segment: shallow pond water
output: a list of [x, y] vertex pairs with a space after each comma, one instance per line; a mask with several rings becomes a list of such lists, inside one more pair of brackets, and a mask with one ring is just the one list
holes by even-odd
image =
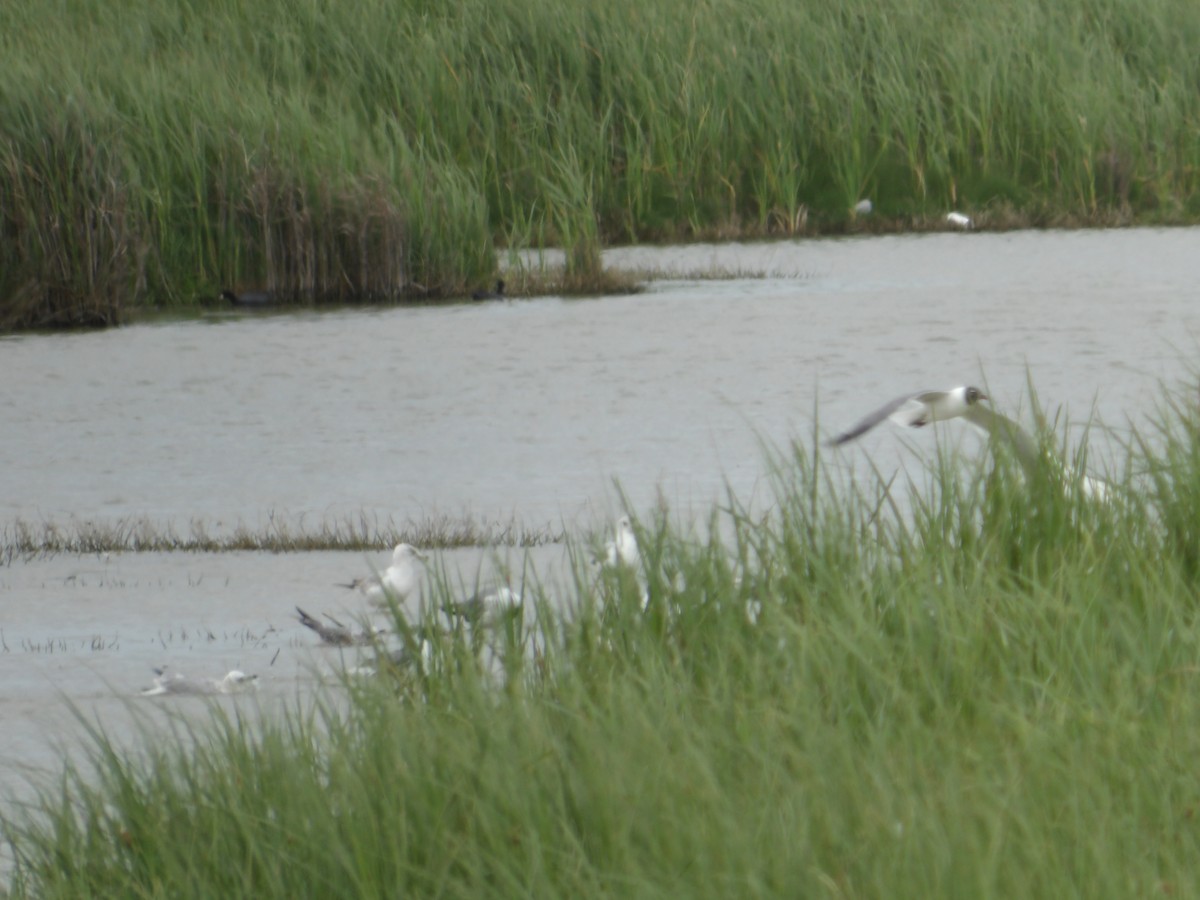
[[[20, 336], [1, 341], [0, 522], [142, 517], [183, 527], [198, 518], [214, 529], [264, 525], [271, 516], [313, 524], [360, 516], [401, 523], [464, 513], [486, 521], [518, 520], [530, 527], [589, 524], [612, 515], [615, 478], [638, 508], [661, 492], [675, 505], [705, 504], [729, 482], [739, 493], [753, 490], [761, 475], [760, 437], [777, 444], [811, 436], [816, 411], [826, 434], [900, 392], [985, 380], [999, 408], [1011, 410], [1024, 400], [1028, 371], [1048, 407], [1062, 406], [1079, 422], [1095, 411], [1108, 425], [1121, 426], [1155, 396], [1157, 381], [1187, 374], [1200, 315], [1195, 295], [1200, 229], [935, 235], [611, 251], [609, 263], [666, 271], [754, 272], [764, 276], [711, 281], [661, 280], [638, 295], [576, 300], [552, 298], [451, 306], [207, 318], [81, 334]], [[868, 452], [886, 454], [897, 442], [883, 431], [863, 443]]]

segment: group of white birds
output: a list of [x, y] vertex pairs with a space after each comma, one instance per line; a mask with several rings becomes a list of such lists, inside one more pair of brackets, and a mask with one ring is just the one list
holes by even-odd
[[[390, 564], [383, 570], [338, 586], [358, 590], [373, 607], [389, 610], [391, 602], [402, 606], [419, 595], [425, 572], [426, 554], [410, 544], [402, 542], [395, 546]], [[234, 669], [221, 679], [191, 678], [162, 668], [154, 670], [156, 675], [153, 686], [141, 692], [146, 696], [169, 694], [231, 694], [247, 692], [257, 687], [256, 677]], [[478, 590], [461, 600], [447, 604], [443, 609], [447, 616], [460, 618], [473, 625], [490, 622], [502, 612], [516, 612], [522, 609], [522, 596], [506, 583], [498, 583]], [[296, 610], [299, 623], [313, 631], [324, 645], [342, 647], [375, 645], [388, 634], [388, 628], [367, 626], [357, 631], [327, 613], [324, 622], [297, 606]], [[398, 665], [405, 665], [408, 656], [406, 647], [386, 654]], [[426, 640], [422, 640], [420, 651], [427, 660], [430, 649]], [[627, 533], [632, 536], [630, 525]]]
[[[961, 386], [946, 390], [932, 390], [902, 395], [880, 407], [826, 443], [839, 447], [855, 440], [886, 420], [910, 429], [958, 418], [1009, 444], [1020, 464], [1032, 473], [1044, 460], [1037, 440], [1014, 421], [990, 408], [988, 395], [975, 386]], [[341, 585], [359, 591], [372, 606], [388, 609], [392, 603], [404, 604], [420, 594], [427, 555], [407, 542], [395, 545], [390, 565], [382, 571]], [[234, 669], [221, 679], [192, 679], [157, 668], [154, 685], [143, 694], [233, 694], [256, 688], [256, 677]], [[641, 554], [631, 518], [627, 514], [618, 519], [613, 534], [594, 564], [601, 570], [632, 572], [643, 586], [643, 606], [647, 604]], [[473, 623], [486, 622], [499, 613], [518, 611], [522, 609], [522, 596], [504, 583], [479, 590], [461, 601], [446, 605], [444, 612]], [[374, 644], [387, 631], [383, 628], [366, 628], [357, 632], [327, 614], [328, 624], [297, 607], [299, 623], [312, 630], [325, 645], [343, 647]], [[1080, 488], [1085, 498], [1103, 501], [1111, 498], [1111, 487], [1101, 479], [1082, 474]], [[1055, 462], [1067, 475], [1062, 462]]]

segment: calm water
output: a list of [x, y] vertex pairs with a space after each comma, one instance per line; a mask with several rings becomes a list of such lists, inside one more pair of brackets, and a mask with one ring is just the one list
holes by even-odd
[[[0, 340], [0, 530], [18, 522], [147, 519], [183, 530], [197, 519], [214, 531], [281, 518], [313, 524], [361, 515], [401, 524], [443, 514], [575, 529], [601, 526], [617, 511], [614, 478], [640, 513], [661, 493], [678, 512], [703, 511], [727, 482], [745, 499], [764, 492], [759, 437], [778, 445], [812, 435], [814, 410], [828, 434], [900, 392], [983, 382], [1001, 410], [1019, 412], [1030, 372], [1044, 405], [1119, 428], [1142, 420], [1162, 384], [1191, 378], [1199, 323], [1200, 229], [1062, 233], [965, 234], [612, 251], [608, 263], [673, 273], [637, 296], [583, 300], [543, 299], [490, 304], [290, 315], [231, 316], [75, 335], [23, 336]], [[386, 561], [384, 554], [160, 555], [18, 561], [0, 571], [1, 790], [13, 790], [27, 771], [53, 764], [52, 741], [79, 733], [66, 701], [113, 723], [164, 705], [136, 697], [159, 663], [217, 677], [234, 666], [263, 676], [257, 704], [292, 697], [335, 663], [293, 620], [294, 604], [346, 614], [355, 603], [332, 584]], [[867, 453], [886, 470], [931, 450], [936, 437], [881, 428], [843, 455], [846, 467], [862, 466]], [[446, 558], [470, 582], [487, 557], [463, 552]], [[720, 281], [688, 280], [706, 269], [759, 275]], [[548, 548], [537, 564], [561, 565], [560, 549]]]
[[[608, 256], [615, 265], [764, 272], [770, 277], [723, 281], [661, 281], [635, 296], [254, 317], [217, 316], [197, 322], [137, 326], [100, 333], [18, 337], [0, 341], [0, 522], [142, 517], [183, 526], [198, 518], [217, 528], [264, 524], [270, 514], [316, 522], [366, 513], [401, 523], [444, 513], [527, 523], [592, 523], [611, 514], [614, 477], [640, 507], [660, 489], [676, 505], [704, 504], [728, 478], [739, 491], [753, 490], [761, 471], [756, 434], [778, 443], [811, 434], [814, 407], [829, 431], [900, 392], [986, 380], [1001, 409], [1012, 410], [1023, 398], [1028, 367], [1045, 403], [1085, 419], [1093, 407], [1108, 424], [1121, 425], [1153, 396], [1157, 380], [1181, 377], [1195, 351], [1200, 231], [1188, 229], [986, 235], [966, 234], [616, 251]], [[873, 456], [898, 442], [883, 432], [865, 444]]]

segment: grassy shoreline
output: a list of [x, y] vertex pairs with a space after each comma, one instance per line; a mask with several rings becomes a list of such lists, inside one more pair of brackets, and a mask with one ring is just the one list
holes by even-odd
[[882, 480], [837, 489], [817, 447], [798, 446], [772, 460], [776, 506], [752, 520], [732, 497], [701, 538], [660, 516], [637, 525], [644, 567], [598, 579], [581, 571], [574, 598], [528, 597], [537, 619], [498, 621], [483, 642], [464, 629], [435, 637], [420, 667], [346, 685], [334, 699], [263, 722], [227, 709], [166, 743], [147, 732], [144, 751], [128, 757], [103, 732], [92, 732], [92, 771], [73, 769], [44, 787], [35, 809], [3, 819], [17, 859], [12, 896], [396, 896], [649, 896], [1062, 897], [1192, 896], [1198, 889], [1195, 753], [1200, 747], [1200, 620], [1195, 599], [1200, 557], [1200, 423], [1190, 389], [1129, 450], [1112, 502], [1091, 502], [1071, 486], [1076, 471], [1053, 462], [1023, 473], [1003, 452], [966, 471], [949, 460], [934, 461], [931, 481], [897, 505]]
[[[137, 308], [193, 305], [225, 288], [271, 290], [284, 302], [396, 302], [461, 297], [491, 279], [497, 248], [565, 247], [567, 284], [603, 291], [599, 249], [617, 243], [921, 228], [956, 208], [984, 227], [1193, 222], [1200, 220], [1200, 65], [1200, 9], [1184, 0], [1075, 0], [1054, 6], [1011, 0], [972, 11], [936, 0], [857, 1], [828, 7], [775, 0], [588, 4], [533, 0], [466, 0], [453, 4], [369, 2], [351, 8], [277, 0], [197, 5], [189, 0], [45, 4], [21, 0], [0, 7], [5, 64], [0, 83], [0, 328], [112, 323]], [[851, 213], [856, 201], [870, 197], [876, 210], [866, 222]]]

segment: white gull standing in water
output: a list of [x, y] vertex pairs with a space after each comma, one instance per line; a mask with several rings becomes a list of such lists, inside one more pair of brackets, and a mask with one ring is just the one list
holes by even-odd
[[[1008, 442], [1020, 463], [1030, 475], [1035, 472], [1043, 456], [1037, 440], [1013, 420], [980, 403], [989, 399], [978, 387], [960, 386], [947, 391], [926, 391], [900, 396], [867, 415], [848, 430], [827, 441], [828, 446], [840, 446], [859, 437], [887, 419], [905, 427], [921, 427], [930, 423], [961, 417], [986, 434], [996, 436]], [[1080, 485], [1083, 496], [1089, 499], [1105, 501], [1110, 500], [1110, 486], [1106, 481], [1083, 474]], [[1069, 473], [1060, 461], [1056, 461], [1065, 476]]]
[[363, 593], [369, 602], [378, 606], [387, 606], [389, 593], [400, 603], [405, 601], [418, 589], [422, 575], [422, 564], [426, 557], [421, 551], [407, 543], [400, 543], [394, 548], [391, 565], [380, 574], [358, 579], [340, 586], [357, 589]]
[[257, 688], [257, 675], [248, 675], [238, 669], [231, 670], [222, 679], [190, 678], [179, 673], [168, 673], [166, 666], [153, 669], [156, 675], [153, 686], [140, 692], [145, 696], [154, 696], [168, 694], [206, 695], [243, 693]]

